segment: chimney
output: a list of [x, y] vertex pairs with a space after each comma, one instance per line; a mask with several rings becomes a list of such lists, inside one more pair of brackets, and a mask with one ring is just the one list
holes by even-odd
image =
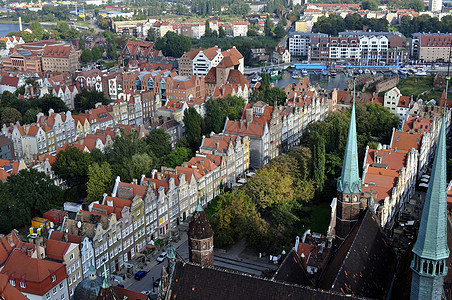
[[54, 110], [53, 109], [49, 109], [48, 114], [49, 112], [49, 116], [54, 113]]
[[10, 246], [14, 246], [14, 243], [12, 233], [11, 233], [7, 235], [7, 240], [10, 245]]
[[33, 248], [28, 248], [26, 249], [27, 255], [27, 256], [32, 257], [33, 253]]
[[138, 183], [136, 178], [133, 178], [133, 184], [138, 185]]
[[247, 108], [246, 111], [246, 121], [247, 123], [251, 123], [253, 120], [253, 109], [251, 108]]
[[19, 18], [19, 31], [23, 31], [22, 22], [22, 20], [20, 16]]
[[112, 199], [108, 199], [107, 202], [107, 206], [113, 207], [113, 200]]
[[68, 242], [68, 233], [64, 233], [63, 238], [65, 242]]

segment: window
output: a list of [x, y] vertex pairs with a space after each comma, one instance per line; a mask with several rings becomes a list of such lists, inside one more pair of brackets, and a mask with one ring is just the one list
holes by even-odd
[[56, 286], [53, 290], [53, 293], [54, 295], [57, 294], [57, 290]]
[[64, 300], [65, 299], [65, 295], [63, 293], [61, 296], [61, 300]]
[[51, 297], [50, 293], [47, 293], [46, 295], [46, 299], [50, 299]]
[[20, 287], [22, 288], [26, 288], [26, 286], [25, 282], [20, 282]]
[[15, 280], [12, 279], [10, 280], [9, 281], [12, 286], [15, 286]]
[[54, 282], [56, 281], [56, 276], [54, 275], [53, 274], [51, 278], [53, 283]]
[[70, 257], [71, 262], [74, 258], [74, 256], [73, 252], [70, 256]]
[[64, 287], [64, 282], [61, 282], [59, 285], [60, 289], [63, 289]]

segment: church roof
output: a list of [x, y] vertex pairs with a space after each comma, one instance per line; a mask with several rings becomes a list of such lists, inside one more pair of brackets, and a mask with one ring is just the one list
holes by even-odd
[[333, 290], [333, 291], [379, 299], [384, 299], [390, 287], [396, 267], [396, 256], [392, 248], [387, 242], [383, 232], [373, 213], [368, 209], [346, 239], [341, 245], [327, 266], [319, 283], [320, 288]]
[[308, 276], [308, 274], [303, 261], [298, 255], [293, 248], [288, 254], [274, 275], [273, 279], [284, 282], [303, 285], [312, 286], [312, 283]]
[[434, 162], [431, 174], [429, 186], [425, 200], [418, 234], [416, 242], [413, 248], [413, 252], [420, 257], [425, 259], [438, 260], [447, 259], [449, 256], [449, 249], [447, 243], [447, 181], [446, 158], [446, 142], [445, 123], [447, 122], [443, 116]]
[[341, 177], [338, 181], [337, 188], [339, 192], [350, 194], [355, 193], [360, 193], [362, 186], [359, 176], [358, 154], [357, 147], [356, 117], [355, 114], [355, 104], [353, 103], [350, 122], [346, 147], [342, 169]]
[[186, 300], [211, 299], [218, 299], [216, 300], [229, 299], [242, 300], [255, 299], [263, 300], [270, 299], [302, 299], [306, 300], [310, 299], [315, 300], [356, 299], [363, 299], [365, 298], [349, 295], [303, 286], [279, 282], [263, 278], [222, 270], [212, 267], [203, 266], [181, 261], [177, 261], [172, 276], [171, 285], [168, 292], [168, 299], [182, 299]]

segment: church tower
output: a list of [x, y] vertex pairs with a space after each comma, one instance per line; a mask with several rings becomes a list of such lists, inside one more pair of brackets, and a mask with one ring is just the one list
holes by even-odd
[[360, 199], [362, 188], [362, 182], [359, 176], [358, 154], [357, 147], [356, 117], [355, 114], [355, 103], [353, 102], [347, 142], [346, 147], [341, 175], [337, 183], [337, 188], [338, 194], [337, 198], [335, 236], [340, 239], [344, 240], [358, 220], [360, 212]]
[[197, 207], [193, 215], [193, 219], [189, 224], [188, 236], [189, 248], [189, 261], [195, 263], [202, 265], [207, 265], [214, 266], [213, 238], [213, 231], [206, 215], [204, 211], [200, 202], [199, 201]]
[[447, 241], [447, 185], [446, 154], [446, 133], [445, 135], [446, 111], [441, 123], [441, 127], [434, 161], [428, 189], [424, 204], [420, 226], [416, 242], [412, 250], [414, 254], [413, 260], [411, 264], [412, 273], [411, 294], [410, 298], [415, 300], [420, 299], [442, 299], [444, 277], [447, 275], [448, 270], [446, 261], [449, 256], [449, 251]]

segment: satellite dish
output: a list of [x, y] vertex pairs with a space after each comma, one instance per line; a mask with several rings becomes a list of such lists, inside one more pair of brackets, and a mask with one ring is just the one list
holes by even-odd
[[79, 222], [78, 220], [77, 224], [77, 228], [81, 228], [81, 224], [82, 225], [80, 220]]

